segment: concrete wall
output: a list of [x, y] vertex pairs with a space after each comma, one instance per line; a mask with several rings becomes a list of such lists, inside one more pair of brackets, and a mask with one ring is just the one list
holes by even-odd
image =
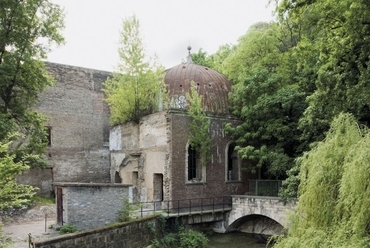
[[123, 203], [124, 198], [132, 199], [132, 186], [120, 184], [101, 184], [67, 183], [56, 183], [55, 186], [62, 188], [63, 196], [63, 222], [66, 223], [75, 225], [80, 230], [94, 228], [118, 221], [118, 212], [123, 209], [124, 204]]
[[160, 226], [157, 218], [152, 216], [130, 222], [117, 224], [111, 227], [105, 227], [83, 232], [75, 233], [61, 236], [44, 241], [36, 242], [34, 247], [43, 248], [50, 248], [54, 247], [65, 248], [79, 248], [83, 247], [88, 248], [88, 247], [101, 248], [137, 248], [146, 247], [151, 244], [151, 241], [156, 238], [160, 238]]
[[48, 149], [47, 157], [53, 169], [53, 181], [60, 182], [110, 182], [109, 167], [109, 151], [108, 147], [109, 137], [109, 112], [107, 104], [104, 101], [104, 95], [102, 91], [102, 83], [112, 74], [108, 72], [52, 63], [47, 63], [46, 66], [50, 74], [55, 77], [56, 81], [54, 86], [48, 88], [40, 96], [40, 101], [36, 108], [42, 113], [50, 118], [47, 124], [51, 129], [51, 145]]
[[[167, 112], [163, 111], [143, 117], [139, 124], [131, 123], [123, 124], [112, 128], [110, 134], [111, 166], [111, 180], [115, 183], [118, 175], [122, 184], [133, 184], [137, 197], [133, 200], [142, 202], [155, 200], [153, 196], [155, 195], [154, 188], [161, 188], [154, 180], [154, 174], [165, 175], [165, 162], [168, 157], [168, 133]], [[161, 190], [164, 191], [164, 185]]]

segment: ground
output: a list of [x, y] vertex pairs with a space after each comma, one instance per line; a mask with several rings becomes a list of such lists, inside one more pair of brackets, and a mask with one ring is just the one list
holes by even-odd
[[8, 248], [28, 248], [29, 246], [28, 242], [30, 233], [33, 239], [38, 240], [50, 238], [52, 236], [58, 235], [58, 232], [54, 229], [49, 227], [55, 227], [56, 219], [56, 204], [50, 204], [46, 205], [38, 205], [28, 210], [25, 210], [20, 213], [14, 214], [10, 217], [3, 218], [3, 229], [5, 236], [11, 239], [12, 243]]

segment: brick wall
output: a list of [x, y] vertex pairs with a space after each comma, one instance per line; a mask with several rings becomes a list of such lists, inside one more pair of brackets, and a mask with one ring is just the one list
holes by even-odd
[[94, 228], [118, 221], [118, 212], [123, 209], [124, 204], [123, 203], [124, 198], [132, 199], [132, 186], [120, 184], [102, 184], [74, 183], [55, 183], [56, 188], [62, 188], [63, 196], [62, 200], [63, 212], [63, 222], [65, 223], [72, 224], [81, 230], [84, 230]]
[[55, 85], [46, 89], [40, 96], [40, 101], [35, 108], [50, 118], [47, 124], [51, 129], [51, 145], [48, 149], [47, 156], [53, 169], [53, 180], [57, 182], [110, 182], [110, 168], [108, 143], [109, 139], [109, 112], [107, 104], [103, 101], [104, 95], [101, 90], [103, 82], [112, 74], [108, 72], [52, 63], [46, 63], [47, 70], [56, 78]]
[[65, 248], [79, 248], [83, 247], [87, 248], [91, 247], [98, 248], [123, 248], [121, 247], [130, 248], [141, 248], [150, 245], [152, 240], [160, 233], [158, 219], [152, 216], [125, 223], [120, 223], [110, 227], [105, 227], [78, 233], [65, 235], [55, 238], [40, 242], [36, 242], [34, 247], [43, 248], [50, 248], [54, 247]]
[[171, 190], [172, 200], [181, 199], [191, 199], [205, 197], [216, 197], [234, 194], [243, 194], [248, 191], [248, 180], [254, 177], [240, 169], [241, 176], [239, 181], [227, 182], [226, 177], [226, 165], [225, 163], [227, 146], [232, 139], [225, 134], [224, 127], [225, 123], [236, 123], [236, 121], [223, 116], [215, 116], [211, 117], [211, 123], [210, 132], [213, 140], [212, 155], [212, 161], [205, 167], [206, 178], [203, 182], [191, 183], [187, 182], [186, 173], [186, 168], [187, 146], [190, 121], [190, 117], [184, 114], [174, 112], [170, 115], [171, 121], [171, 131], [172, 135], [171, 142], [172, 149], [171, 164], [172, 186]]

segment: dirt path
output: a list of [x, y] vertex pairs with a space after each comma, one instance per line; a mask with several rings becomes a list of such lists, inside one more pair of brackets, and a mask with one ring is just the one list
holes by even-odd
[[[50, 237], [58, 235], [58, 232], [53, 229], [48, 228], [55, 225], [56, 221], [56, 207], [53, 203], [52, 205], [41, 206], [37, 206], [19, 215], [13, 216], [7, 221], [5, 222], [3, 227], [3, 231], [6, 237], [11, 238], [13, 243], [9, 248], [28, 248], [28, 234], [30, 233], [33, 238], [37, 240], [50, 238]], [[45, 227], [45, 214], [46, 216], [46, 230]]]
[[48, 220], [47, 222], [46, 233], [45, 230], [45, 221], [37, 221], [29, 223], [24, 224], [8, 225], [8, 224], [3, 227], [4, 234], [11, 239], [13, 243], [10, 247], [15, 248], [28, 248], [28, 234], [31, 233], [31, 236], [36, 240], [45, 239], [49, 238], [58, 234], [59, 233], [52, 229], [48, 229], [48, 225], [49, 226], [53, 224], [55, 225], [55, 221]]

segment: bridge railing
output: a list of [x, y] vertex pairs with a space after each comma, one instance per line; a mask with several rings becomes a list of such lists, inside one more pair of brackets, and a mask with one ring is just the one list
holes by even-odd
[[249, 180], [249, 190], [248, 194], [250, 195], [261, 196], [278, 196], [282, 183], [282, 180]]
[[140, 216], [142, 217], [149, 214], [156, 213], [161, 213], [167, 216], [178, 216], [186, 214], [201, 214], [207, 212], [223, 211], [230, 210], [232, 206], [232, 196], [222, 196], [220, 197], [196, 198], [188, 199], [184, 199], [161, 201], [154, 201], [148, 202], [134, 203], [139, 209], [138, 211]]

